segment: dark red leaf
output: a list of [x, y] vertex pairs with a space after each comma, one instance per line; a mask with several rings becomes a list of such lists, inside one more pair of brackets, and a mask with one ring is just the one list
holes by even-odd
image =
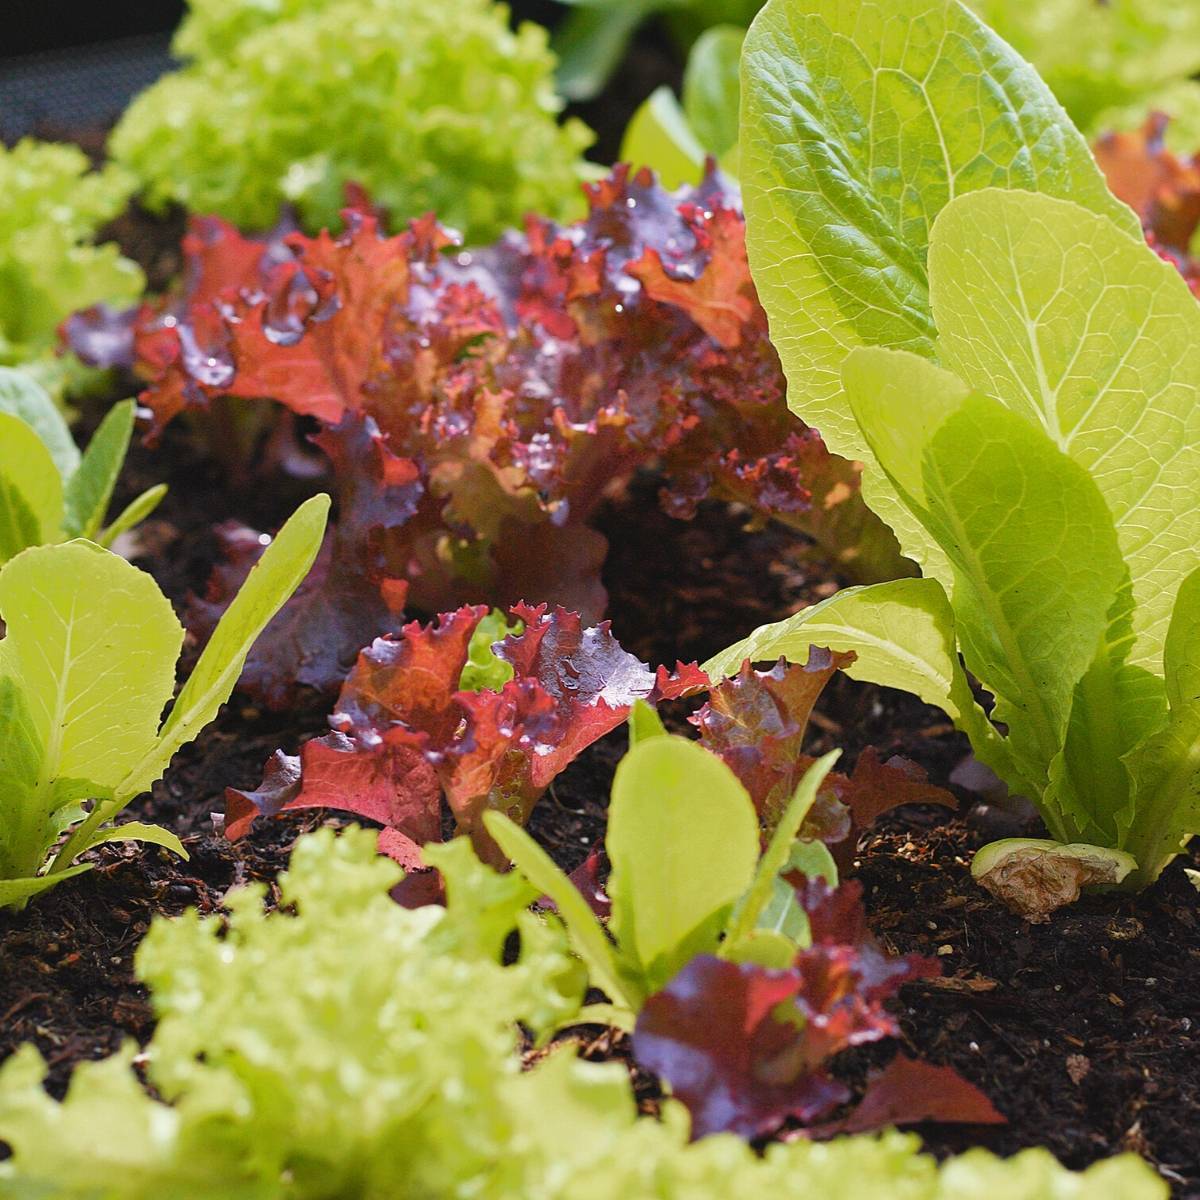
[[713, 686], [709, 701], [689, 720], [699, 728], [702, 743], [724, 760], [746, 787], [768, 828], [774, 827], [812, 761], [801, 752], [812, 708], [834, 672], [854, 662], [854, 653], [836, 653], [813, 646], [806, 665], [790, 665], [782, 658], [769, 671], [756, 671], [747, 660], [736, 675]]
[[999, 1125], [1007, 1123], [1007, 1119], [997, 1111], [988, 1097], [951, 1067], [935, 1065], [910, 1058], [900, 1052], [882, 1071], [874, 1073], [859, 1104], [844, 1118], [803, 1131], [804, 1136], [826, 1137], [875, 1131], [890, 1126], [905, 1126], [924, 1123]]
[[936, 961], [913, 955], [899, 958], [886, 955], [867, 931], [857, 883], [831, 891], [822, 881], [802, 882], [800, 896], [809, 912], [814, 938], [812, 947], [800, 951], [791, 970], [778, 971], [706, 957], [697, 958], [644, 1006], [633, 1035], [637, 1061], [662, 1076], [692, 1113], [695, 1137], [725, 1130], [753, 1138], [771, 1132], [791, 1117], [809, 1124], [849, 1098], [847, 1090], [826, 1073], [828, 1061], [843, 1049], [895, 1035], [898, 1026], [883, 1005], [905, 981], [939, 973]]

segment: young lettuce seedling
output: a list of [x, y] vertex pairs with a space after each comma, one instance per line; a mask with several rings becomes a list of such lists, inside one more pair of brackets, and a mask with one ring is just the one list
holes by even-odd
[[101, 528], [131, 439], [136, 405], [131, 398], [111, 408], [82, 456], [76, 447], [64, 419], [46, 391], [27, 375], [10, 368], [0, 368], [0, 566], [28, 547], [53, 544], [74, 538], [87, 538], [106, 548], [121, 534], [145, 519], [166, 495], [166, 485], [152, 487], [133, 500], [109, 526]]
[[723, 761], [693, 741], [665, 734], [648, 706], [638, 705], [630, 721], [634, 744], [616, 772], [608, 815], [607, 850], [612, 865], [610, 938], [574, 884], [524, 830], [496, 810], [483, 815], [488, 830], [519, 872], [553, 900], [593, 983], [608, 995], [612, 1004], [588, 1009], [591, 1018], [629, 1029], [648, 997], [660, 990], [697, 955], [717, 955], [726, 960], [785, 968], [808, 943], [808, 923], [792, 889], [778, 877], [793, 868], [836, 882], [836, 866], [822, 842], [796, 842], [796, 835], [839, 751], [825, 755], [807, 771], [761, 858], [758, 815], [747, 791]]
[[[899, 45], [865, 3], [772, 0], [747, 39], [742, 159], [752, 264], [789, 377], [789, 401], [839, 452], [867, 463], [863, 496], [892, 527], [926, 578], [853, 589], [763, 630], [706, 664], [715, 676], [749, 658], [797, 657], [813, 641], [858, 655], [848, 674], [909, 690], [944, 708], [1000, 778], [1035, 802], [1056, 845], [1022, 843], [984, 851], [977, 872], [1037, 919], [1089, 882], [1141, 887], [1153, 882], [1200, 825], [1200, 513], [1194, 494], [1200, 475], [1200, 371], [1192, 352], [1200, 337], [1200, 309], [1177, 272], [1146, 247], [1131, 213], [1107, 194], [1081, 139], [1030, 68], [954, 0], [898, 0], [913, 36]], [[828, 135], [800, 146], [773, 116], [789, 94], [808, 124]], [[974, 700], [962, 662], [996, 697], [993, 726]], [[860, 111], [866, 92], [852, 87], [865, 60], [886, 92]], [[891, 105], [911, 106], [921, 95], [924, 115], [897, 126]], [[920, 212], [905, 213], [900, 186], [921, 197]], [[833, 210], [854, 211], [857, 228], [830, 222]], [[847, 168], [834, 173], [826, 155], [841, 147]], [[880, 167], [919, 163], [911, 179]], [[818, 75], [798, 89], [800, 68]]]
[[[309, 571], [324, 533], [330, 499], [322, 494], [302, 504], [267, 549], [219, 624], [164, 721], [161, 714], [172, 695], [183, 631], [168, 601], [152, 578], [120, 557], [85, 539], [25, 550], [0, 569], [0, 616], [7, 628], [0, 645], [0, 907], [23, 907], [29, 898], [90, 867], [74, 861], [89, 848], [106, 841], [145, 841], [185, 854], [177, 837], [160, 827], [134, 822], [111, 826], [113, 819], [162, 775], [176, 751], [197, 736], [232, 692], [252, 643]], [[69, 836], [54, 854], [55, 843], [70, 829]]]

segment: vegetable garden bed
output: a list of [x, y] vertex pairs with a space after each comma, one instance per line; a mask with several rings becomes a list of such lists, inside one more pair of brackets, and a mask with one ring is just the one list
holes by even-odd
[[[1200, 853], [1194, 772], [1200, 584], [1188, 463], [1200, 460], [1200, 377], [1189, 364], [1200, 164], [1167, 151], [1153, 92], [1098, 33], [1089, 83], [1000, 2], [971, 5], [1036, 62], [1078, 123], [1107, 133], [1090, 151], [1035, 72], [955, 0], [896, 0], [904, 52], [867, 1], [770, 0], [743, 49], [741, 26], [702, 34], [683, 78], [673, 54], [711, 23], [702, 0], [642, 27], [600, 4], [575, 7], [557, 35], [570, 116], [556, 122], [539, 35], [505, 41], [503, 15], [469, 0], [478, 79], [383, 151], [359, 136], [388, 101], [420, 112], [436, 82], [445, 14], [413, 16], [414, 72], [398, 82], [327, 3], [283, 17], [296, 61], [336, 41], [361, 88], [317, 78], [310, 96], [252, 49], [267, 17], [214, 11], [184, 29], [189, 65], [159, 86], [189, 132], [169, 136], [150, 96], [117, 129], [104, 176], [69, 157], [12, 159], [17, 190], [44, 168], [62, 205], [75, 186], [93, 210], [60, 234], [82, 307], [27, 284], [61, 323], [1, 322], [0, 492], [0, 1100], [0, 1196], [112, 1200], [347, 1196], [720, 1197], [748, 1188], [798, 1196], [1200, 1199]], [[274, 179], [204, 134], [218, 61], [238, 65], [263, 112], [261, 159], [286, 163]], [[903, 129], [853, 84], [871, 54], [924, 95], [940, 150], [918, 115]], [[1139, 66], [1186, 109], [1200, 31], [1147, 32], [1196, 49]], [[492, 130], [497, 95], [518, 107], [539, 162], [525, 175]], [[355, 129], [319, 155], [289, 141], [314, 103]], [[662, 173], [583, 167], [580, 115], [598, 129], [598, 159], [644, 159]], [[980, 128], [976, 158], [940, 126], [939, 71], [964, 129]], [[105, 228], [127, 257], [89, 242], [129, 193], [128, 168], [160, 216], [131, 205]], [[465, 246], [414, 210], [437, 203], [469, 230]], [[121, 463], [135, 385], [144, 440]], [[885, 163], [920, 163], [919, 205]], [[916, 1156], [887, 1126], [913, 1130], [944, 1170]], [[73, 662], [91, 655], [100, 685], [72, 682]], [[106, 701], [120, 714], [97, 735], [86, 724]], [[344, 233], [323, 233], [345, 185]], [[49, 398], [78, 404], [69, 434]], [[135, 677], [142, 635], [156, 674]]]

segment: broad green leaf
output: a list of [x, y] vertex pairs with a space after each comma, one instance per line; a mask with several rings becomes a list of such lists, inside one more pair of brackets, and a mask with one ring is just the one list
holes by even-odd
[[487, 810], [483, 818], [488, 832], [504, 853], [531, 884], [552, 899], [566, 927], [574, 949], [587, 967], [592, 983], [603, 991], [616, 1003], [633, 1009], [638, 1005], [620, 980], [612, 946], [598, 920], [577, 888], [532, 837], [503, 814], [495, 810]]
[[953, 607], [959, 640], [969, 669], [998, 697], [994, 717], [1009, 726], [1008, 743], [1028, 778], [1040, 782], [1063, 745], [1075, 688], [1095, 657], [1126, 571], [1108, 509], [1090, 477], [1037, 427], [985, 396], [965, 395], [959, 381], [942, 371], [942, 390], [923, 395], [922, 419], [897, 421], [870, 381], [885, 378], [903, 352], [859, 349], [848, 365], [846, 380], [851, 407], [880, 465], [951, 563]]
[[750, 885], [758, 858], [759, 825], [752, 801], [731, 769], [697, 743], [677, 736], [651, 738], [634, 746], [618, 766], [612, 790], [606, 844], [612, 868], [608, 891], [613, 904], [612, 927], [623, 958], [633, 961], [648, 993], [659, 989], [696, 953], [713, 953], [727, 913]]
[[119, 842], [135, 842], [152, 844], [168, 849], [186, 861], [190, 857], [177, 836], [160, 826], [133, 821], [97, 830], [78, 847], [77, 854], [104, 843]]
[[67, 536], [93, 538], [102, 525], [118, 477], [126, 456], [133, 428], [136, 404], [131, 398], [114, 406], [105, 417], [85, 451], [79, 466], [66, 484], [64, 531]]
[[620, 160], [638, 168], [647, 166], [655, 171], [663, 188], [674, 189], [686, 184], [695, 184], [702, 175], [705, 158], [705, 150], [670, 87], [662, 84], [638, 108], [626, 129], [620, 149]]
[[931, 288], [942, 362], [972, 387], [985, 392], [1046, 431], [1058, 447], [1089, 471], [1111, 510], [1133, 584], [1135, 645], [1129, 661], [1158, 672], [1174, 597], [1183, 578], [1200, 564], [1200, 509], [1193, 497], [1200, 475], [1200, 365], [1193, 350], [1200, 341], [1200, 307], [1175, 268], [1158, 257], [1139, 236], [1131, 238], [1108, 221], [1065, 201], [1018, 192], [987, 191], [957, 199], [937, 220], [930, 248]]
[[552, 47], [559, 60], [557, 83], [559, 92], [569, 100], [588, 100], [599, 93], [624, 56], [631, 37], [646, 16], [661, 5], [661, 0], [624, 0], [618, 5], [581, 5], [565, 19], [555, 32]]
[[8, 624], [2, 665], [22, 686], [37, 735], [45, 750], [41, 781], [44, 787], [60, 778], [90, 779], [102, 787], [115, 787], [154, 742], [163, 709], [172, 694], [183, 631], [168, 601], [148, 574], [89, 542], [77, 541], [27, 550], [0, 570], [0, 616]]
[[803, 821], [817, 799], [819, 789], [840, 755], [841, 750], [834, 750], [819, 759], [806, 771], [776, 828], [766, 850], [760, 858], [754, 878], [727, 931], [730, 942], [749, 935], [759, 924], [759, 918], [772, 897], [780, 872], [786, 869], [791, 850]]
[[37, 434], [50, 454], [61, 477], [65, 480], [73, 474], [80, 461], [80, 455], [64, 418], [47, 391], [26, 372], [8, 367], [0, 367], [0, 411], [24, 420]]
[[732, 25], [717, 25], [705, 31], [696, 41], [689, 55], [683, 82], [683, 110], [690, 126], [704, 151], [720, 159], [737, 146], [740, 99], [740, 61], [745, 29]]
[[955, 0], [770, 0], [748, 33], [743, 58], [740, 164], [751, 267], [788, 378], [790, 407], [821, 432], [832, 451], [870, 463], [866, 445], [841, 395], [840, 368], [847, 351], [862, 344], [901, 348], [932, 358], [935, 336], [925, 271], [929, 232], [937, 213], [957, 195], [996, 185], [1068, 197], [1114, 220], [1133, 236], [1141, 234], [1135, 217], [1108, 190], [1085, 143], [1033, 69]]
[[0, 412], [0, 565], [29, 547], [57, 541], [61, 535], [63, 512], [63, 491], [61, 478], [48, 450], [32, 427], [19, 417]]
[[1120, 846], [1135, 857], [1139, 868], [1130, 882], [1140, 888], [1152, 883], [1192, 836], [1200, 831], [1200, 570], [1187, 577], [1180, 589], [1164, 649], [1164, 668], [1170, 713], [1166, 723], [1131, 752], [1125, 760], [1133, 781], [1133, 801], [1130, 811], [1123, 815]]
[[156, 746], [134, 768], [120, 790], [125, 798], [143, 791], [162, 775], [177, 749], [192, 740], [211, 721], [232, 692], [253, 643], [306, 576], [321, 546], [330, 504], [329, 496], [322, 494], [309, 499], [297, 509], [259, 559], [221, 619], [163, 725]]
[[31, 898], [68, 879], [93, 869], [93, 864], [88, 863], [76, 865], [51, 875], [38, 876], [15, 879], [0, 879], [0, 908], [12, 906], [21, 907]]
[[745, 659], [755, 662], [786, 657], [790, 662], [806, 662], [811, 644], [839, 651], [854, 651], [857, 660], [843, 669], [849, 676], [904, 690], [941, 709], [970, 737], [977, 754], [1002, 777], [1012, 777], [1000, 737], [976, 703], [957, 654], [954, 618], [943, 587], [936, 580], [921, 578], [843, 589], [831, 598], [779, 622], [762, 627], [703, 665], [711, 678], [734, 674]]
[[118, 515], [97, 537], [97, 543], [109, 549], [121, 535], [139, 524], [149, 516], [158, 506], [167, 493], [168, 489], [166, 484], [158, 484], [143, 492], [128, 504]]
[[43, 758], [43, 751], [23, 692], [16, 680], [0, 675], [0, 879], [35, 873], [42, 865], [49, 836], [45, 832], [46, 806], [38, 801], [37, 789]]
[[641, 699], [634, 701], [627, 721], [630, 745], [635, 745], [649, 738], [666, 736], [666, 730], [655, 708]]

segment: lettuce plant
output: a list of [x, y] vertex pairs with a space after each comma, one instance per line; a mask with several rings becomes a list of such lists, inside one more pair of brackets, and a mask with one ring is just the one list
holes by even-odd
[[578, 208], [578, 183], [585, 177], [581, 154], [592, 137], [578, 119], [560, 124], [545, 31], [530, 23], [510, 31], [507, 8], [490, 0], [452, 0], [434, 5], [417, 0], [294, 0], [267, 5], [250, 0], [194, 0], [173, 44], [184, 67], [160, 80], [134, 101], [111, 136], [109, 153], [140, 182], [145, 202], [155, 209], [176, 201], [192, 211], [217, 214], [253, 230], [273, 227], [284, 203], [293, 204], [311, 231], [335, 223], [346, 183], [361, 184], [401, 222], [432, 209], [473, 241], [489, 240], [533, 210], [564, 217]]
[[183, 629], [152, 577], [87, 539], [26, 549], [0, 569], [0, 616], [7, 631], [0, 643], [0, 905], [22, 907], [29, 898], [91, 867], [74, 861], [89, 848], [106, 841], [146, 841], [184, 853], [178, 839], [164, 829], [139, 823], [110, 824], [132, 800], [159, 779], [175, 753], [212, 720], [233, 689], [251, 644], [307, 572], [320, 544], [329, 502], [324, 495], [307, 501], [278, 534], [224, 617], [164, 720], [161, 713], [172, 697]]
[[[926, 577], [845, 592], [735, 646], [707, 669], [798, 650], [812, 640], [858, 654], [850, 673], [915, 692], [946, 710], [997, 774], [1037, 805], [1055, 844], [1018, 845], [980, 858], [979, 867], [1038, 918], [1085, 881], [1148, 885], [1200, 826], [1194, 759], [1200, 720], [1194, 689], [1200, 521], [1191, 493], [1200, 474], [1200, 430], [1191, 349], [1200, 335], [1200, 309], [1177, 272], [1146, 246], [1133, 213], [1110, 195], [1079, 136], [1029, 67], [954, 0], [906, 0], [886, 21], [872, 5], [772, 0], [747, 39], [743, 152], [752, 260], [791, 383], [789, 399], [839, 451], [868, 461], [864, 492]], [[973, 697], [958, 656], [996, 698], [991, 723]], [[887, 36], [893, 18], [912, 32], [902, 44]], [[858, 85], [866, 77], [883, 89], [875, 99]]]
[[[882, 1005], [904, 981], [938, 973], [935, 959], [887, 956], [868, 933], [856, 882], [834, 889], [838, 871], [820, 841], [798, 840], [838, 751], [810, 766], [761, 854], [758, 819], [750, 796], [722, 761], [693, 741], [666, 735], [647, 709], [632, 724], [634, 744], [614, 778], [606, 845], [611, 865], [611, 913], [607, 934], [584, 897], [529, 836], [498, 811], [484, 816], [489, 828], [524, 876], [553, 900], [593, 984], [610, 996], [610, 1005], [588, 1007], [579, 1017], [633, 1028], [633, 1049], [638, 1062], [662, 1076], [692, 1115], [694, 1136], [733, 1131], [751, 1139], [769, 1134], [790, 1117], [811, 1125], [851, 1098], [849, 1090], [827, 1073], [826, 1065], [840, 1050], [894, 1035], [898, 1028]], [[943, 1120], [1003, 1122], [983, 1096], [951, 1071], [952, 1089], [963, 1105]], [[897, 1124], [910, 1118], [898, 1091], [888, 1101], [877, 1088], [871, 1104], [890, 1104]]]
[[20, 366], [57, 394], [70, 376], [70, 362], [52, 358], [57, 326], [75, 309], [99, 302], [130, 303], [142, 292], [143, 278], [138, 266], [121, 255], [115, 243], [93, 244], [99, 228], [121, 212], [133, 188], [133, 179], [116, 165], [92, 172], [86, 154], [73, 145], [40, 143], [27, 138], [10, 149], [0, 146], [0, 195], [5, 196], [0, 218], [0, 365]]
[[343, 685], [329, 735], [306, 741], [297, 757], [276, 752], [267, 763], [262, 784], [254, 791], [226, 790], [226, 834], [240, 838], [258, 816], [305, 808], [332, 808], [381, 822], [380, 849], [409, 868], [421, 862], [421, 845], [441, 839], [443, 796], [459, 833], [472, 834], [482, 855], [498, 858], [480, 820], [485, 810], [498, 808], [523, 824], [552, 781], [587, 747], [620, 725], [636, 702], [678, 698], [706, 687], [709, 679], [693, 665], [653, 671], [619, 646], [606, 623], [586, 629], [578, 613], [519, 605], [512, 610], [519, 630], [507, 634], [503, 615], [470, 605], [440, 616], [436, 623], [410, 622], [397, 637], [378, 638], [362, 652]]
[[[469, 602], [508, 605], [532, 595], [599, 618], [607, 601], [598, 574], [608, 544], [590, 524], [601, 503], [643, 466], [659, 465], [666, 478], [661, 500], [671, 514], [687, 519], [706, 496], [735, 502], [811, 535], [842, 572], [858, 580], [889, 578], [908, 569], [890, 532], [859, 500], [857, 466], [828, 454], [818, 435], [793, 420], [783, 403], [784, 381], [749, 274], [738, 197], [716, 173], [696, 188], [666, 193], [648, 173], [621, 168], [589, 190], [589, 217], [566, 227], [538, 218], [483, 251], [446, 253], [448, 238], [429, 220], [384, 238], [373, 215], [359, 209], [344, 236], [251, 241], [215, 219], [196, 221], [185, 245], [189, 264], [184, 293], [164, 308], [145, 307], [133, 323], [134, 354], [158, 428], [186, 409], [202, 409], [221, 397], [269, 398], [322, 424], [316, 441], [333, 465], [339, 497], [339, 518], [310, 581], [251, 659], [255, 692], [272, 706], [287, 704], [297, 683], [334, 690], [370, 638], [399, 629], [404, 605], [435, 613]], [[217, 575], [196, 624], [203, 631], [252, 560], [256, 534], [229, 530], [230, 561]], [[74, 323], [78, 338], [109, 323], [95, 312]]]
[[[556, 928], [524, 911], [534, 891], [516, 875], [499, 876], [475, 862], [464, 840], [435, 851], [447, 884], [448, 906], [406, 910], [387, 898], [401, 872], [375, 853], [370, 833], [321, 831], [300, 840], [280, 884], [283, 907], [266, 915], [261, 885], [233, 891], [229, 915], [156, 920], [137, 955], [137, 970], [150, 989], [158, 1020], [143, 1059], [153, 1094], [141, 1085], [132, 1044], [107, 1060], [78, 1066], [64, 1101], [52, 1099], [41, 1085], [46, 1066], [33, 1046], [24, 1047], [0, 1069], [0, 1136], [13, 1152], [0, 1166], [0, 1190], [72, 1200], [153, 1200], [220, 1195], [235, 1200], [315, 1200], [336, 1195], [386, 1200], [405, 1195], [544, 1200], [605, 1200], [652, 1195], [663, 1200], [726, 1200], [730, 1195], [759, 1194], [793, 1198], [956, 1200], [1009, 1195], [1028, 1200], [1166, 1200], [1167, 1186], [1131, 1154], [1071, 1174], [1040, 1148], [1003, 1160], [977, 1149], [939, 1166], [914, 1137], [898, 1134], [771, 1146], [761, 1155], [740, 1139], [721, 1135], [689, 1143], [690, 1123], [684, 1106], [667, 1099], [660, 1120], [639, 1117], [625, 1066], [584, 1062], [567, 1043], [523, 1066], [518, 1025], [543, 1033], [578, 1010], [582, 984]], [[503, 954], [511, 932], [519, 932], [520, 954]]]
[[103, 524], [132, 433], [136, 406], [132, 399], [116, 405], [104, 419], [84, 454], [80, 454], [60, 413], [49, 396], [32, 378], [14, 369], [0, 367], [0, 566], [25, 548], [82, 537], [106, 547], [151, 513], [166, 493], [165, 484], [152, 487], [129, 503], [109, 526]]

